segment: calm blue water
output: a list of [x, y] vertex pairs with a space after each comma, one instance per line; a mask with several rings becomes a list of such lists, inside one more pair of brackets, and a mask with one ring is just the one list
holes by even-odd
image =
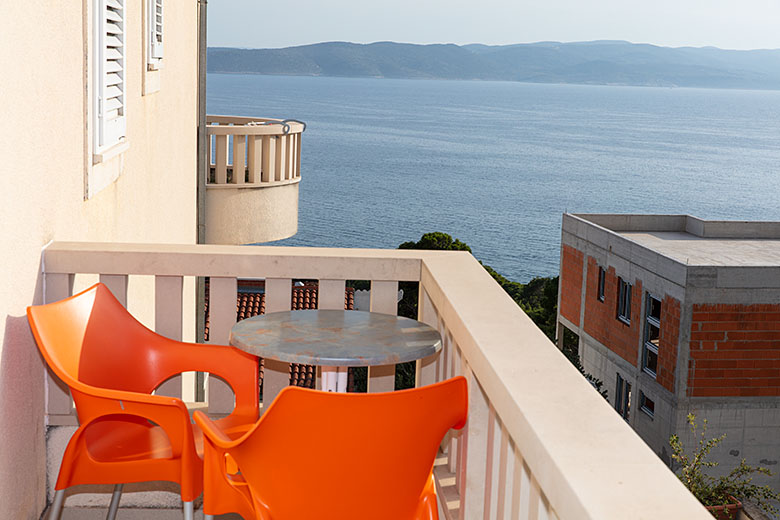
[[208, 113], [301, 119], [309, 124], [303, 137], [298, 235], [276, 244], [296, 245], [393, 248], [428, 231], [445, 231], [470, 245], [476, 257], [517, 282], [558, 273], [561, 213], [565, 212], [688, 213], [704, 218], [780, 220], [780, 91], [751, 91], [531, 84], [504, 82], [437, 81], [233, 75], [208, 75]]

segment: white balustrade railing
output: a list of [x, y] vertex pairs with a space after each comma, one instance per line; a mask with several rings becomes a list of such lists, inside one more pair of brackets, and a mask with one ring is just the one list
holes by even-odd
[[[154, 276], [155, 328], [164, 335], [181, 336], [182, 307], [193, 303], [181, 301], [183, 277], [210, 276], [210, 340], [224, 344], [236, 319], [237, 278], [266, 278], [266, 311], [290, 310], [292, 279], [319, 279], [320, 307], [343, 308], [345, 280], [371, 280], [371, 310], [396, 314], [398, 281], [419, 282], [419, 319], [437, 328], [443, 336], [442, 352], [418, 363], [418, 385], [464, 374], [469, 384], [469, 419], [464, 430], [448, 434], [434, 469], [441, 513], [445, 519], [693, 519], [711, 518], [671, 472], [468, 253], [402, 250], [362, 250], [313, 248], [72, 243], [52, 243], [44, 252], [46, 302], [62, 298], [72, 293], [74, 274], [95, 273], [128, 305], [128, 280], [136, 276]], [[70, 399], [51, 381], [47, 409], [49, 424], [66, 424], [74, 421]], [[232, 394], [227, 386], [210, 378], [208, 405], [210, 413], [225, 414], [232, 408]], [[370, 368], [369, 391], [393, 390], [393, 366]], [[287, 372], [265, 366], [264, 399], [272, 398], [287, 381]], [[171, 386], [166, 390], [178, 395], [182, 389]]]
[[208, 115], [207, 119], [208, 151], [208, 160], [209, 168], [207, 182], [207, 186], [229, 186], [233, 185], [266, 186], [294, 183], [300, 181], [301, 136], [306, 124], [299, 121], [274, 119]]

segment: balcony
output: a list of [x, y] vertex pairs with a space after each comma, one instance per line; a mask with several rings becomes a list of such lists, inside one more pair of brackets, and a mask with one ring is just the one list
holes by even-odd
[[305, 128], [305, 123], [289, 120], [219, 116], [207, 116], [208, 158], [208, 170], [205, 185], [205, 204], [206, 244], [243, 244], [272, 241], [289, 237], [297, 233], [298, 207], [298, 184], [300, 180], [301, 135]]
[[[440, 330], [444, 346], [437, 356], [417, 362], [419, 386], [461, 374], [469, 381], [469, 420], [463, 431], [450, 433], [442, 444], [435, 471], [441, 519], [637, 519], [682, 518], [691, 520], [712, 518], [659, 459], [551, 343], [470, 254], [463, 252], [267, 247], [69, 243], [53, 243], [44, 250], [45, 301], [55, 301], [71, 294], [74, 289], [99, 278], [132, 310], [141, 309], [152, 316], [153, 326], [160, 333], [181, 337], [183, 321], [194, 314], [193, 301], [181, 295], [192, 293], [193, 276], [210, 276], [210, 341], [224, 344], [236, 319], [237, 278], [265, 278], [266, 312], [289, 310], [294, 279], [319, 280], [319, 308], [343, 308], [345, 280], [371, 280], [371, 310], [395, 315], [398, 281], [419, 282], [419, 319]], [[52, 379], [47, 386], [47, 417], [49, 425], [76, 424], [69, 398]], [[209, 379], [205, 406], [212, 415], [226, 414], [232, 406], [231, 390], [219, 381]], [[392, 367], [371, 367], [368, 386], [373, 390], [392, 390]], [[66, 501], [66, 518], [83, 518], [106, 513], [78, 507], [80, 496], [75, 494]], [[180, 518], [178, 510], [145, 509], [124, 512], [131, 518]], [[50, 483], [58, 468], [56, 435], [49, 431]], [[187, 378], [159, 390], [176, 395], [194, 393]], [[127, 507], [137, 502], [131, 497], [122, 503]]]

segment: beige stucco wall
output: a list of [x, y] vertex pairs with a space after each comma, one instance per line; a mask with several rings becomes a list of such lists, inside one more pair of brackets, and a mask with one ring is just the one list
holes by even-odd
[[299, 182], [269, 187], [237, 187], [210, 186], [206, 188], [205, 213], [206, 232], [205, 243], [212, 244], [237, 245], [274, 241], [290, 237], [297, 233], [298, 223], [298, 206]]
[[[124, 153], [100, 165], [92, 166], [90, 103], [92, 93], [90, 64], [92, 0], [57, 2], [34, 0], [26, 2], [0, 2], [0, 114], [5, 129], [0, 144], [0, 226], [2, 283], [0, 287], [0, 311], [5, 322], [0, 329], [0, 498], [3, 518], [38, 519], [45, 504], [44, 368], [25, 321], [25, 307], [41, 301], [40, 252], [49, 240], [78, 240], [194, 243], [196, 236], [197, 11], [196, 1], [166, 2], [165, 55], [163, 68], [155, 76], [145, 76], [142, 0], [126, 0], [127, 132], [129, 147]], [[106, 167], [119, 172], [118, 179], [86, 201], [84, 180]], [[143, 81], [159, 81], [159, 91], [142, 95]]]

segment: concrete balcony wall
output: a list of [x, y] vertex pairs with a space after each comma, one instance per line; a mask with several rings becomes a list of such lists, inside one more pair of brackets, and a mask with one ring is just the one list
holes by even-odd
[[273, 241], [296, 235], [298, 228], [298, 213], [299, 185], [297, 181], [290, 184], [263, 187], [207, 186], [206, 197], [206, 244], [232, 244], [237, 245]]
[[[419, 282], [419, 319], [437, 328], [443, 336], [442, 352], [417, 364], [419, 386], [461, 374], [469, 381], [469, 419], [465, 429], [447, 436], [434, 470], [442, 519], [639, 519], [678, 518], [706, 520], [709, 515], [662, 462], [596, 392], [469, 253], [457, 252], [218, 246], [169, 246], [80, 243], [53, 243], [44, 253], [47, 300], [69, 295], [72, 280], [76, 273], [97, 273], [124, 297], [128, 281], [143, 275], [167, 280], [191, 276], [211, 277], [210, 332], [213, 343], [225, 343], [235, 319], [237, 277], [265, 278], [267, 310], [289, 310], [291, 281], [298, 278], [320, 280], [321, 301], [343, 301], [344, 280], [371, 280], [371, 310], [396, 314], [398, 281]], [[47, 415], [52, 424], [65, 424], [72, 415], [69, 399], [54, 385], [49, 387]], [[232, 395], [227, 387], [210, 379], [208, 411], [214, 414], [225, 414], [232, 405]], [[392, 367], [371, 367], [368, 386], [372, 391], [392, 390]], [[167, 303], [169, 298], [154, 298], [161, 324], [180, 321], [181, 311]]]
[[[126, 139], [121, 151], [111, 158], [104, 154], [101, 163], [93, 152], [92, 108], [96, 89], [92, 84], [92, 26], [96, 1], [28, 2], [0, 1], [0, 86], [3, 122], [10, 130], [0, 142], [1, 168], [0, 208], [2, 249], [0, 253], [0, 317], [0, 469], [0, 518], [38, 520], [46, 503], [46, 459], [42, 365], [25, 316], [25, 307], [42, 301], [41, 250], [50, 240], [138, 241], [193, 244], [196, 240], [197, 44], [197, 2], [166, 2], [164, 67], [153, 73], [147, 71], [144, 55], [144, 0], [126, 0], [126, 118]], [[140, 278], [129, 287], [133, 297], [153, 294], [153, 288]], [[153, 76], [160, 82], [154, 93], [148, 82]], [[142, 312], [138, 316], [152, 324], [155, 316]], [[95, 178], [109, 179], [103, 184], [95, 182]]]

